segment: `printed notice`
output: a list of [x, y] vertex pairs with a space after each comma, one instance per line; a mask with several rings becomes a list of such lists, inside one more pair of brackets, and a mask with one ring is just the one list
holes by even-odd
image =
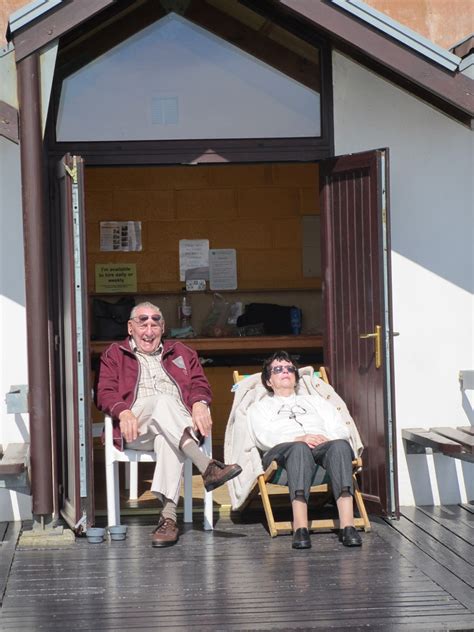
[[142, 251], [141, 226], [141, 221], [108, 221], [104, 222], [100, 222], [100, 251], [126, 252], [137, 251]]
[[209, 240], [205, 239], [201, 239], [191, 240], [183, 239], [179, 241], [179, 255], [180, 281], [186, 281], [186, 270], [198, 268], [208, 268], [209, 264]]
[[237, 276], [236, 253], [236, 249], [211, 249], [209, 252], [209, 264], [210, 290], [233, 290], [237, 289]]
[[97, 293], [118, 292], [137, 292], [137, 283], [136, 264], [95, 264], [95, 289]]

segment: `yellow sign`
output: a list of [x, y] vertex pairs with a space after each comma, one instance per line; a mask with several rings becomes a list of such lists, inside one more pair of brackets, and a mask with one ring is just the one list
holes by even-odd
[[122, 292], [137, 292], [137, 283], [136, 264], [95, 264], [95, 289], [97, 293], [104, 293], [109, 292], [113, 293]]

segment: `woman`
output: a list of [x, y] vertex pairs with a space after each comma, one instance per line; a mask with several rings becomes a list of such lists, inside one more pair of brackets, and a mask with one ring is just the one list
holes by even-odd
[[318, 465], [324, 467], [329, 475], [339, 515], [340, 527], [340, 541], [346, 546], [361, 546], [362, 541], [354, 526], [352, 468], [353, 453], [349, 441], [349, 431], [337, 409], [318, 395], [298, 393], [299, 374], [297, 368], [286, 351], [278, 351], [264, 362], [261, 378], [268, 394], [248, 408], [249, 424], [259, 449], [263, 451], [263, 467], [267, 468], [274, 460], [287, 471], [288, 483], [293, 514], [293, 548], [304, 549], [312, 547], [308, 527], [308, 503], [311, 485]]

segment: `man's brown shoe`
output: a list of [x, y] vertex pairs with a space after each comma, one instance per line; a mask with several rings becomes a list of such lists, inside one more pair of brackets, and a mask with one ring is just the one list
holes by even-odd
[[178, 528], [176, 522], [169, 518], [164, 518], [160, 517], [158, 524], [152, 535], [152, 547], [165, 547], [175, 545], [179, 537]]
[[226, 482], [237, 476], [241, 473], [242, 469], [238, 464], [227, 465], [217, 460], [212, 459], [202, 476], [206, 491], [211, 491], [217, 488]]

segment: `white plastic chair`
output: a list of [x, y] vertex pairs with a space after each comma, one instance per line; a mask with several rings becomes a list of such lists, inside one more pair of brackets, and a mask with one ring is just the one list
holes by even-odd
[[[120, 525], [119, 462], [126, 462], [129, 467], [130, 500], [138, 499], [138, 463], [149, 462], [156, 462], [154, 451], [144, 451], [129, 449], [120, 452], [113, 444], [113, 425], [111, 417], [105, 416], [105, 451], [106, 485], [108, 526]], [[186, 459], [184, 466], [184, 523], [192, 523], [192, 463], [190, 459]], [[212, 492], [204, 491], [204, 530], [213, 530], [213, 497]], [[201, 449], [211, 458], [212, 454], [212, 443], [211, 436], [207, 436]]]

